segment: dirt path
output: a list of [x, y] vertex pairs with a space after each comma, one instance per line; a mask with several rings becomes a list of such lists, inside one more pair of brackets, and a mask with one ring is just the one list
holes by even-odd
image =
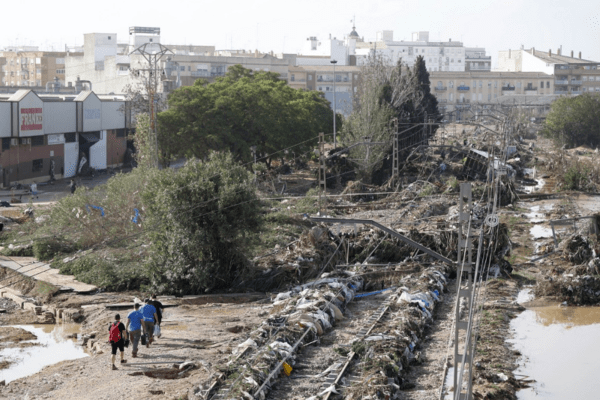
[[[127, 364], [119, 365], [117, 371], [110, 371], [110, 347], [106, 342], [108, 335], [108, 324], [103, 325], [107, 331], [98, 333], [101, 354], [92, 352], [90, 357], [72, 361], [66, 361], [47, 367], [37, 374], [11, 382], [6, 386], [0, 386], [0, 399], [75, 399], [88, 400], [138, 399], [150, 396], [154, 399], [178, 399], [187, 398], [188, 389], [208, 378], [213, 366], [224, 363], [232, 347], [237, 345], [243, 333], [259, 324], [268, 308], [254, 304], [242, 304], [232, 305], [210, 304], [202, 306], [183, 306], [167, 309], [167, 317], [163, 322], [163, 336], [148, 348], [140, 347], [138, 359], [131, 359], [131, 345], [126, 351]], [[193, 362], [197, 367], [178, 376], [181, 371], [173, 368], [173, 363], [180, 363], [187, 360]], [[104, 317], [108, 322], [115, 313], [107, 310]], [[139, 363], [166, 362], [162, 364], [133, 365]]]

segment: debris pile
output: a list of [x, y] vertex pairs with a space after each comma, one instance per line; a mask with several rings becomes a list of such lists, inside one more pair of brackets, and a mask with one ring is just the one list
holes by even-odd
[[296, 352], [299, 345], [312, 342], [316, 339], [343, 317], [343, 311], [363, 285], [363, 279], [347, 271], [343, 276], [323, 278], [311, 283], [298, 286], [287, 292], [281, 293], [273, 300], [273, 313], [261, 326], [251, 332], [246, 340], [232, 351], [233, 356], [227, 364], [226, 369], [217, 374], [211, 382], [191, 395], [196, 396], [202, 391], [209, 394], [220, 386], [217, 396], [221, 395], [225, 398], [243, 398], [254, 399], [254, 395], [258, 398], [264, 399], [276, 377], [281, 373], [295, 364]]
[[450, 268], [444, 265], [436, 265], [426, 269], [419, 275], [408, 275], [401, 280], [398, 299], [392, 307], [390, 319], [384, 324], [378, 325], [364, 341], [359, 340], [353, 343], [352, 349], [361, 357], [356, 369], [363, 371], [359, 383], [355, 383], [345, 391], [346, 399], [391, 399], [398, 390], [404, 390], [412, 388], [413, 384], [406, 379], [407, 371], [410, 366], [421, 361], [421, 355], [419, 350], [426, 326], [432, 322], [432, 314], [437, 303], [442, 301], [442, 294], [446, 289], [447, 281], [446, 277]]

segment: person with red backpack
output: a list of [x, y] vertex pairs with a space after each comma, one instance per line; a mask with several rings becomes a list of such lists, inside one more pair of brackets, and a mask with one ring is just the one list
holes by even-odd
[[111, 345], [112, 349], [112, 354], [111, 358], [112, 364], [111, 370], [116, 370], [118, 369], [115, 365], [117, 347], [120, 351], [120, 355], [121, 363], [126, 363], [124, 356], [125, 339], [127, 338], [127, 332], [124, 324], [120, 320], [120, 315], [116, 313], [115, 317], [115, 321], [111, 323], [108, 329], [109, 331], [109, 341]]

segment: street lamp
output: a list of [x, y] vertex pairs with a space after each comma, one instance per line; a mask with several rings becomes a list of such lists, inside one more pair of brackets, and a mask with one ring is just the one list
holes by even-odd
[[335, 84], [336, 80], [335, 67], [337, 63], [337, 60], [331, 60], [330, 63], [333, 64], [333, 117], [333, 132], [334, 146], [334, 150], [337, 146], [336, 145], [336, 89]]

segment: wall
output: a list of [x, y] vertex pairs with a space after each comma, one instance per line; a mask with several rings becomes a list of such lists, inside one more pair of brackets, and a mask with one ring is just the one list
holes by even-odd
[[46, 134], [50, 134], [72, 132], [76, 132], [75, 103], [73, 102], [44, 102], [43, 108], [44, 132]]
[[107, 167], [117, 167], [122, 165], [124, 161], [125, 154], [127, 146], [127, 139], [123, 134], [122, 138], [117, 136], [117, 130], [107, 130]]
[[116, 129], [123, 128], [124, 126], [125, 117], [123, 111], [125, 103], [121, 101], [102, 101], [101, 104], [102, 119], [101, 120], [101, 129], [105, 130], [110, 129]]
[[11, 103], [7, 102], [2, 102], [0, 105], [0, 137], [11, 137], [10, 117], [10, 113]]
[[554, 64], [547, 63], [526, 51], [522, 51], [522, 72], [540, 72], [545, 73], [550, 75], [554, 74]]
[[[64, 147], [61, 143], [56, 145], [40, 146], [23, 145], [15, 146], [11, 146], [10, 150], [5, 150], [0, 153], [0, 163], [9, 175], [10, 181], [17, 181], [17, 178], [21, 182], [28, 183], [34, 180], [38, 182], [47, 180], [49, 179], [50, 161], [54, 159], [55, 165], [55, 176], [60, 177], [61, 169], [63, 165], [64, 151]], [[42, 169], [38, 171], [33, 171], [33, 161], [43, 159]]]

